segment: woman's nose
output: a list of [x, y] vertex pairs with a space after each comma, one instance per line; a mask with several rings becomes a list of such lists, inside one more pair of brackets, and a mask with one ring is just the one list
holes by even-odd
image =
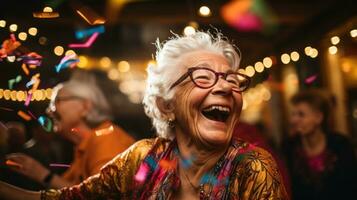
[[213, 87], [213, 92], [214, 94], [227, 95], [232, 93], [232, 85], [224, 79], [223, 78], [219, 78], [217, 81], [217, 82]]

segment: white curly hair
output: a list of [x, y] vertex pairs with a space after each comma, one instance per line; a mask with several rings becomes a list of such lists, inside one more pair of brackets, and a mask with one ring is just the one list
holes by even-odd
[[200, 50], [208, 51], [222, 55], [226, 58], [233, 70], [238, 70], [241, 57], [239, 49], [228, 41], [222, 34], [218, 32], [213, 35], [209, 32], [197, 31], [195, 34], [186, 36], [180, 36], [176, 34], [168, 40], [162, 43], [157, 38], [156, 45], [157, 50], [156, 53], [156, 64], [149, 65], [147, 69], [148, 74], [147, 81], [146, 90], [144, 94], [143, 102], [146, 115], [151, 118], [153, 125], [157, 132], [157, 136], [165, 138], [172, 139], [174, 138], [174, 134], [168, 123], [157, 106], [156, 100], [159, 96], [166, 101], [170, 101], [175, 95], [175, 90], [169, 90], [170, 86], [174, 83], [173, 77], [176, 77], [180, 67], [174, 64], [179, 60], [181, 55], [185, 53]]

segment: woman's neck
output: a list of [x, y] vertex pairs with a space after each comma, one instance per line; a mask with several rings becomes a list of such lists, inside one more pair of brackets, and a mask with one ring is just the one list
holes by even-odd
[[196, 187], [198, 187], [200, 183], [202, 176], [207, 173], [213, 168], [224, 153], [225, 153], [228, 146], [226, 147], [211, 149], [196, 145], [196, 142], [186, 136], [181, 136], [177, 135], [177, 140], [180, 157], [179, 171], [182, 181], [182, 176], [187, 176], [183, 178], [189, 180], [186, 180]]
[[302, 141], [302, 146], [305, 152], [308, 156], [314, 156], [318, 155], [325, 150], [326, 146], [326, 137], [322, 130], [320, 129], [318, 129], [312, 133], [302, 137], [301, 139]]

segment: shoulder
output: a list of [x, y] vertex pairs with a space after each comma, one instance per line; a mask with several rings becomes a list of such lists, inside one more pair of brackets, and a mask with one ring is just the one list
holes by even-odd
[[111, 163], [114, 164], [117, 162], [121, 162], [124, 160], [137, 162], [141, 162], [146, 156], [149, 152], [152, 149], [163, 144], [166, 144], [164, 140], [160, 138], [154, 138], [150, 139], [143, 139], [136, 142], [123, 152], [119, 154], [113, 159]]
[[240, 161], [240, 165], [243, 165], [245, 170], [248, 170], [254, 173], [267, 173], [273, 177], [274, 177], [279, 174], [278, 168], [275, 160], [271, 154], [269, 152], [262, 148], [253, 145], [249, 143], [241, 143], [239, 147], [237, 157]]
[[253, 145], [245, 142], [237, 142], [236, 145], [236, 150], [237, 152], [235, 158], [236, 163], [235, 172], [235, 176], [239, 183], [240, 192], [244, 193], [243, 196], [248, 195], [254, 199], [259, 199], [263, 196], [267, 197], [271, 197], [274, 199], [286, 199], [287, 195], [283, 180], [275, 160], [271, 154], [267, 151], [262, 148]]

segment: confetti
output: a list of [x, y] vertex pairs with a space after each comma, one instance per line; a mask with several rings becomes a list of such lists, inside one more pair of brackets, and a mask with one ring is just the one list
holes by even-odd
[[16, 78], [12, 79], [11, 78], [8, 82], [9, 86], [9, 89], [12, 89], [13, 88], [13, 84], [16, 83], [20, 82], [22, 79], [21, 75], [18, 75]]
[[27, 106], [28, 106], [32, 98], [32, 93], [28, 93], [28, 94], [25, 101], [24, 105]]
[[149, 171], [149, 167], [146, 163], [142, 163], [144, 164], [140, 165], [140, 167], [137, 173], [135, 174], [134, 179], [139, 182], [142, 183], [144, 182]]
[[32, 118], [37, 119], [30, 110], [29, 112], [28, 110], [28, 113]]
[[71, 55], [66, 56], [63, 58], [61, 60], [59, 64], [55, 66], [55, 69], [58, 74], [62, 69], [64, 69], [68, 67], [73, 68], [79, 61], [79, 60], [75, 54], [71, 54]]
[[28, 74], [30, 73], [25, 63], [23, 63], [22, 66], [22, 68], [26, 75], [30, 75]]
[[313, 75], [308, 77], [303, 81], [307, 84], [310, 84], [314, 82], [317, 78], [317, 75]]
[[38, 119], [38, 121], [45, 131], [49, 132], [53, 131], [52, 130], [53, 125], [52, 120], [51, 120], [48, 118], [44, 116], [40, 116]]
[[99, 26], [87, 29], [79, 30], [75, 32], [75, 35], [77, 39], [82, 39], [87, 37], [90, 36], [96, 32], [100, 33], [104, 33], [105, 32], [105, 28], [102, 24], [101, 26]]
[[87, 48], [91, 46], [98, 36], [99, 34], [100, 33], [96, 32], [94, 33], [93, 33], [90, 37], [85, 43], [81, 44], [69, 44], [69, 47], [72, 48]]
[[0, 51], [0, 58], [4, 58], [13, 53], [21, 44], [21, 43], [15, 40], [17, 39], [12, 37], [14, 37], [12, 33], [10, 36], [11, 38], [4, 41], [2, 44]]
[[9, 166], [17, 167], [21, 169], [24, 167], [20, 164], [10, 160], [6, 160], [5, 164]]
[[25, 120], [27, 121], [31, 120], [31, 117], [27, 114], [24, 112], [20, 110], [16, 113]]
[[52, 163], [48, 166], [53, 167], [57, 167], [68, 168], [71, 166], [68, 164], [64, 164]]
[[107, 21], [102, 17], [100, 16], [94, 11], [90, 8], [86, 6], [79, 7], [81, 8], [76, 9], [77, 14], [81, 16], [87, 23], [91, 25], [96, 25], [103, 24]]

